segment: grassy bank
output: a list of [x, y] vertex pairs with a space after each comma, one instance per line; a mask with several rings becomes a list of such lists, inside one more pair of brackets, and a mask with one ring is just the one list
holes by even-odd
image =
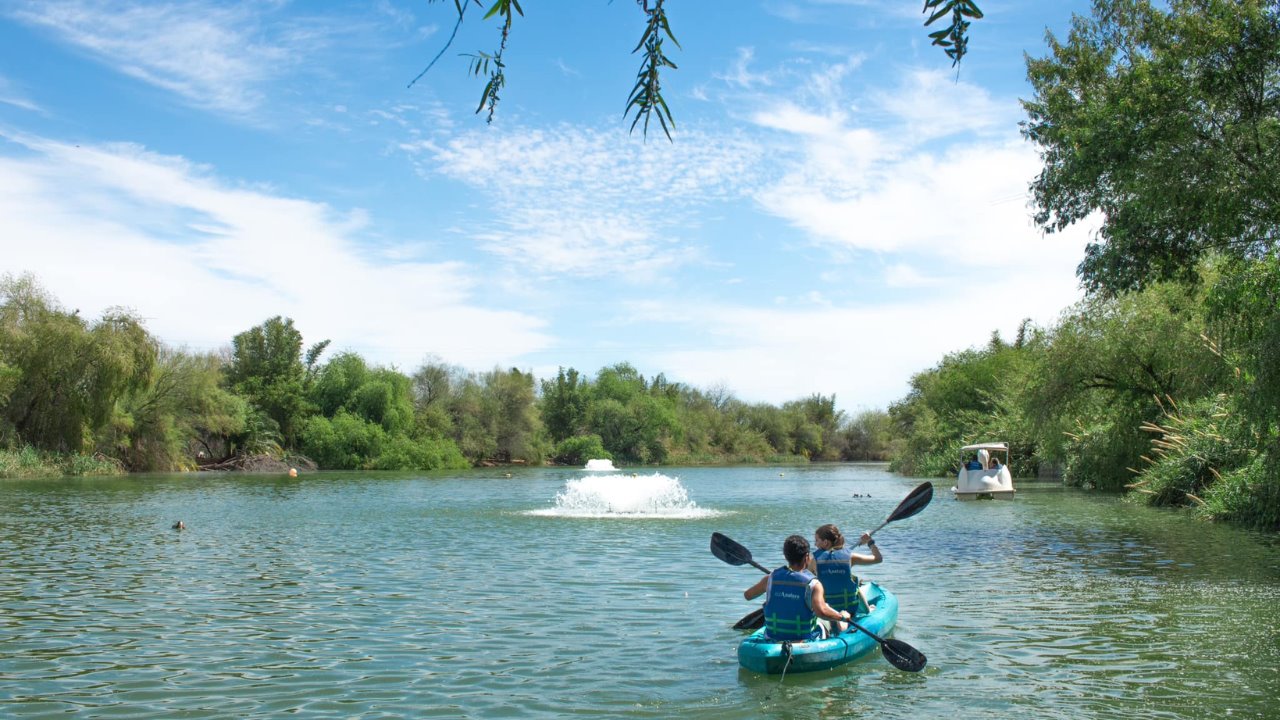
[[0, 478], [24, 478], [78, 476], [124, 475], [123, 466], [117, 461], [100, 455], [94, 456], [75, 453], [56, 453], [40, 451], [28, 446], [15, 450], [0, 450]]

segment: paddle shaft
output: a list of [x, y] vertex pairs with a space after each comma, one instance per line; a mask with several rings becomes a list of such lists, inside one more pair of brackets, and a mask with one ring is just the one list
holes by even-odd
[[[892, 517], [886, 520], [886, 521], [867, 533], [868, 536], [872, 536], [881, 529], [886, 526], [896, 518]], [[860, 537], [858, 542], [852, 547], [859, 547], [865, 544]]]
[[[924, 483], [915, 488], [895, 509], [885, 521], [867, 534], [871, 536], [892, 522], [910, 517], [918, 513], [932, 500], [932, 483]], [[861, 539], [854, 547], [860, 547], [863, 543]]]
[[[881, 529], [887, 525], [892, 521], [887, 519], [886, 521], [874, 529], [867, 533], [868, 536], [872, 536]], [[865, 543], [860, 538], [858, 543], [853, 546], [858, 547]]]

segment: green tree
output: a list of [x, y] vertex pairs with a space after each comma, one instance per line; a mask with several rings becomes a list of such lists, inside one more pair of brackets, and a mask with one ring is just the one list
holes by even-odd
[[791, 425], [786, 414], [781, 408], [762, 403], [741, 407], [736, 413], [740, 418], [741, 425], [752, 431], [763, 439], [775, 453], [786, 455], [795, 454]]
[[[1159, 420], [1167, 403], [1186, 401], [1210, 395], [1226, 385], [1230, 370], [1203, 337], [1205, 330], [1202, 296], [1176, 284], [1164, 283], [1114, 298], [1095, 296], [1083, 301], [1059, 322], [1027, 393], [1028, 418], [1040, 429], [1045, 455], [1066, 461], [1065, 479], [1071, 483], [1118, 489], [1132, 479], [1132, 471], [1149, 448], [1150, 436], [1142, 430], [1142, 424]], [[1055, 436], [1066, 437], [1067, 443], [1055, 442]]]
[[380, 425], [369, 421], [341, 408], [331, 419], [317, 414], [307, 418], [300, 427], [300, 441], [303, 451], [323, 468], [346, 469], [365, 469], [371, 467], [375, 459], [381, 454], [387, 435]]
[[453, 439], [463, 454], [472, 464], [479, 465], [495, 457], [498, 449], [496, 434], [488, 422], [493, 419], [496, 412], [486, 395], [484, 387], [476, 375], [468, 374], [455, 381], [449, 401], [449, 408], [453, 430]]
[[371, 469], [387, 470], [458, 469], [470, 467], [470, 464], [452, 441], [446, 438], [414, 438], [402, 435], [389, 436], [382, 444], [380, 453], [370, 464]]
[[403, 435], [410, 433], [414, 426], [414, 409], [411, 392], [411, 379], [392, 368], [375, 368], [369, 374], [368, 378], [356, 391], [351, 401], [351, 408], [361, 416], [379, 425], [390, 434]]
[[[314, 409], [306, 397], [307, 368], [302, 357], [302, 334], [294, 327], [292, 319], [276, 316], [253, 328], [234, 336], [232, 343], [232, 357], [227, 369], [227, 380], [235, 391], [245, 396], [277, 425], [286, 447], [295, 447], [298, 429]], [[306, 356], [313, 365], [328, 341], [315, 345]]]
[[320, 414], [326, 417], [332, 417], [342, 408], [350, 408], [358, 391], [369, 379], [370, 371], [363, 357], [353, 352], [342, 352], [333, 356], [315, 371], [314, 379], [309, 388], [309, 396]]
[[411, 376], [411, 390], [417, 434], [437, 438], [452, 437], [454, 430], [449, 405], [456, 383], [456, 378], [464, 377], [466, 373], [460, 368], [447, 365], [437, 358], [430, 358]]
[[892, 434], [892, 425], [888, 413], [882, 410], [867, 410], [859, 413], [839, 431], [837, 442], [839, 446], [840, 459], [851, 461], [877, 461], [889, 459]]
[[135, 316], [121, 309], [109, 309], [99, 321], [90, 324], [79, 316], [79, 311], [66, 312], [28, 275], [17, 278], [7, 275], [0, 279], [0, 358], [7, 395], [0, 423], [0, 432], [8, 445], [30, 444], [39, 449], [76, 453], [88, 446], [94, 436], [110, 423], [117, 400], [145, 384], [156, 359], [156, 344]]
[[542, 421], [552, 441], [558, 443], [568, 438], [578, 435], [585, 425], [588, 403], [590, 397], [588, 383], [580, 375], [576, 369], [560, 367], [555, 380], [542, 380], [541, 385], [541, 401], [540, 406]]
[[538, 437], [541, 431], [541, 422], [537, 413], [533, 373], [523, 373], [514, 367], [505, 372], [496, 368], [483, 376], [486, 395], [489, 399], [485, 406], [491, 413], [487, 420], [495, 438], [497, 457], [504, 461], [541, 461], [543, 451], [538, 442]]
[[592, 386], [592, 396], [594, 400], [612, 399], [624, 405], [629, 404], [636, 396], [647, 393], [648, 387], [643, 375], [632, 365], [624, 362], [602, 368], [597, 374]]
[[[1056, 333], [1028, 410], [1039, 419], [1059, 400], [1056, 422], [1073, 421], [1064, 449], [1068, 474], [1114, 486], [1128, 479], [1154, 503], [1195, 504], [1206, 516], [1268, 526], [1280, 525], [1280, 382], [1277, 377], [1280, 337], [1277, 260], [1280, 219], [1280, 5], [1273, 0], [1096, 0], [1091, 18], [1075, 18], [1066, 44], [1049, 35], [1049, 57], [1028, 60], [1028, 75], [1036, 95], [1025, 104], [1024, 135], [1039, 146], [1045, 167], [1033, 185], [1038, 224], [1052, 232], [1094, 215], [1103, 223], [1077, 272], [1092, 295], [1120, 299], [1067, 319]], [[1165, 281], [1209, 285], [1208, 296], [1175, 303]]]
[[981, 441], [1005, 441], [1010, 443], [1015, 475], [1034, 472], [1036, 450], [1029, 424], [1023, 421], [1020, 411], [1037, 346], [1025, 343], [1022, 347], [1007, 345], [995, 335], [983, 349], [974, 348], [949, 354], [936, 366], [911, 377], [909, 395], [889, 407], [889, 416], [897, 439], [893, 444], [891, 468], [908, 474], [927, 476], [945, 476], [955, 471], [961, 445]]
[[301, 439], [303, 450], [324, 467], [356, 469], [430, 469], [467, 466], [467, 462], [446, 432], [454, 426], [448, 417], [449, 369], [438, 365], [423, 366], [412, 378], [392, 368], [372, 367], [357, 353], [343, 351], [315, 370], [307, 395], [320, 414], [305, 421]]
[[1212, 349], [1221, 353], [1229, 367], [1240, 369], [1240, 385], [1235, 388], [1241, 407], [1251, 418], [1257, 432], [1272, 436], [1266, 429], [1280, 427], [1280, 252], [1272, 252], [1255, 259], [1231, 259], [1224, 262], [1206, 301], [1211, 331], [1221, 343]]
[[243, 400], [233, 395], [221, 386], [222, 370], [220, 359], [212, 353], [195, 354], [160, 346], [157, 361], [145, 383], [127, 393], [118, 401], [112, 423], [98, 435], [100, 449], [119, 459], [132, 471], [166, 471], [195, 469], [201, 457], [213, 459], [213, 446], [226, 447], [227, 439], [245, 431], [247, 408]]
[[589, 460], [594, 458], [605, 459], [612, 459], [611, 455], [604, 449], [602, 439], [597, 435], [590, 434], [566, 438], [557, 443], [553, 452], [553, 458], [555, 462], [566, 465], [582, 466]]
[[665, 462], [680, 430], [674, 407], [679, 394], [678, 388], [672, 388], [663, 377], [656, 395], [650, 392], [651, 386], [633, 365], [619, 363], [601, 369], [592, 384], [586, 420], [589, 432], [600, 436], [605, 447], [615, 458], [634, 463], [660, 463]]
[[1222, 421], [1215, 412], [1213, 422], [1225, 424], [1238, 431], [1228, 439], [1238, 447], [1252, 449], [1255, 453], [1247, 462], [1219, 473], [1221, 481], [1213, 486], [1205, 496], [1206, 505], [1202, 510], [1209, 517], [1280, 530], [1280, 253], [1273, 252], [1255, 259], [1226, 261], [1207, 301], [1210, 325], [1220, 344], [1213, 347], [1233, 371], [1225, 413], [1238, 417], [1234, 422]]
[[1032, 185], [1037, 223], [1051, 233], [1095, 215], [1102, 222], [1095, 241], [1089, 245], [1078, 272], [1089, 291], [1114, 294], [1165, 279], [1194, 281], [1200, 259], [1218, 253], [1238, 258], [1254, 257], [1275, 250], [1280, 219], [1280, 8], [1274, 0], [1171, 0], [1158, 7], [1147, 0], [1095, 0], [1092, 18], [1075, 17], [1066, 44], [1048, 34], [1049, 57], [1026, 60], [1034, 97], [1023, 103], [1027, 116], [1022, 133], [1039, 147], [1044, 167]]
[[792, 415], [794, 419], [792, 434], [794, 438], [793, 448], [795, 452], [813, 460], [833, 460], [838, 459], [839, 450], [835, 442], [836, 435], [844, 419], [844, 412], [835, 409], [835, 396], [826, 397], [819, 394], [815, 394], [803, 400], [786, 403], [783, 409]]
[[476, 465], [491, 461], [504, 462], [541, 462], [546, 450], [536, 406], [533, 375], [514, 368], [507, 372], [497, 368], [481, 375], [471, 374], [454, 378], [448, 403], [454, 439], [464, 456]]

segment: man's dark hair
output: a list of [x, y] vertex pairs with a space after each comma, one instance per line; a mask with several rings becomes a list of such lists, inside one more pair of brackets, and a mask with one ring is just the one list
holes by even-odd
[[803, 561], [810, 551], [810, 547], [806, 538], [800, 535], [791, 535], [784, 540], [783, 550], [784, 556], [789, 564], [795, 564]]

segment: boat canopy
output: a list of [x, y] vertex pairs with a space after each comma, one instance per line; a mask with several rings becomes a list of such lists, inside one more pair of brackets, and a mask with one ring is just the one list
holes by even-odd
[[964, 446], [961, 450], [962, 452], [966, 452], [982, 450], [1002, 450], [1007, 452], [1008, 448], [1007, 443], [999, 442], [1001, 443], [982, 443]]

